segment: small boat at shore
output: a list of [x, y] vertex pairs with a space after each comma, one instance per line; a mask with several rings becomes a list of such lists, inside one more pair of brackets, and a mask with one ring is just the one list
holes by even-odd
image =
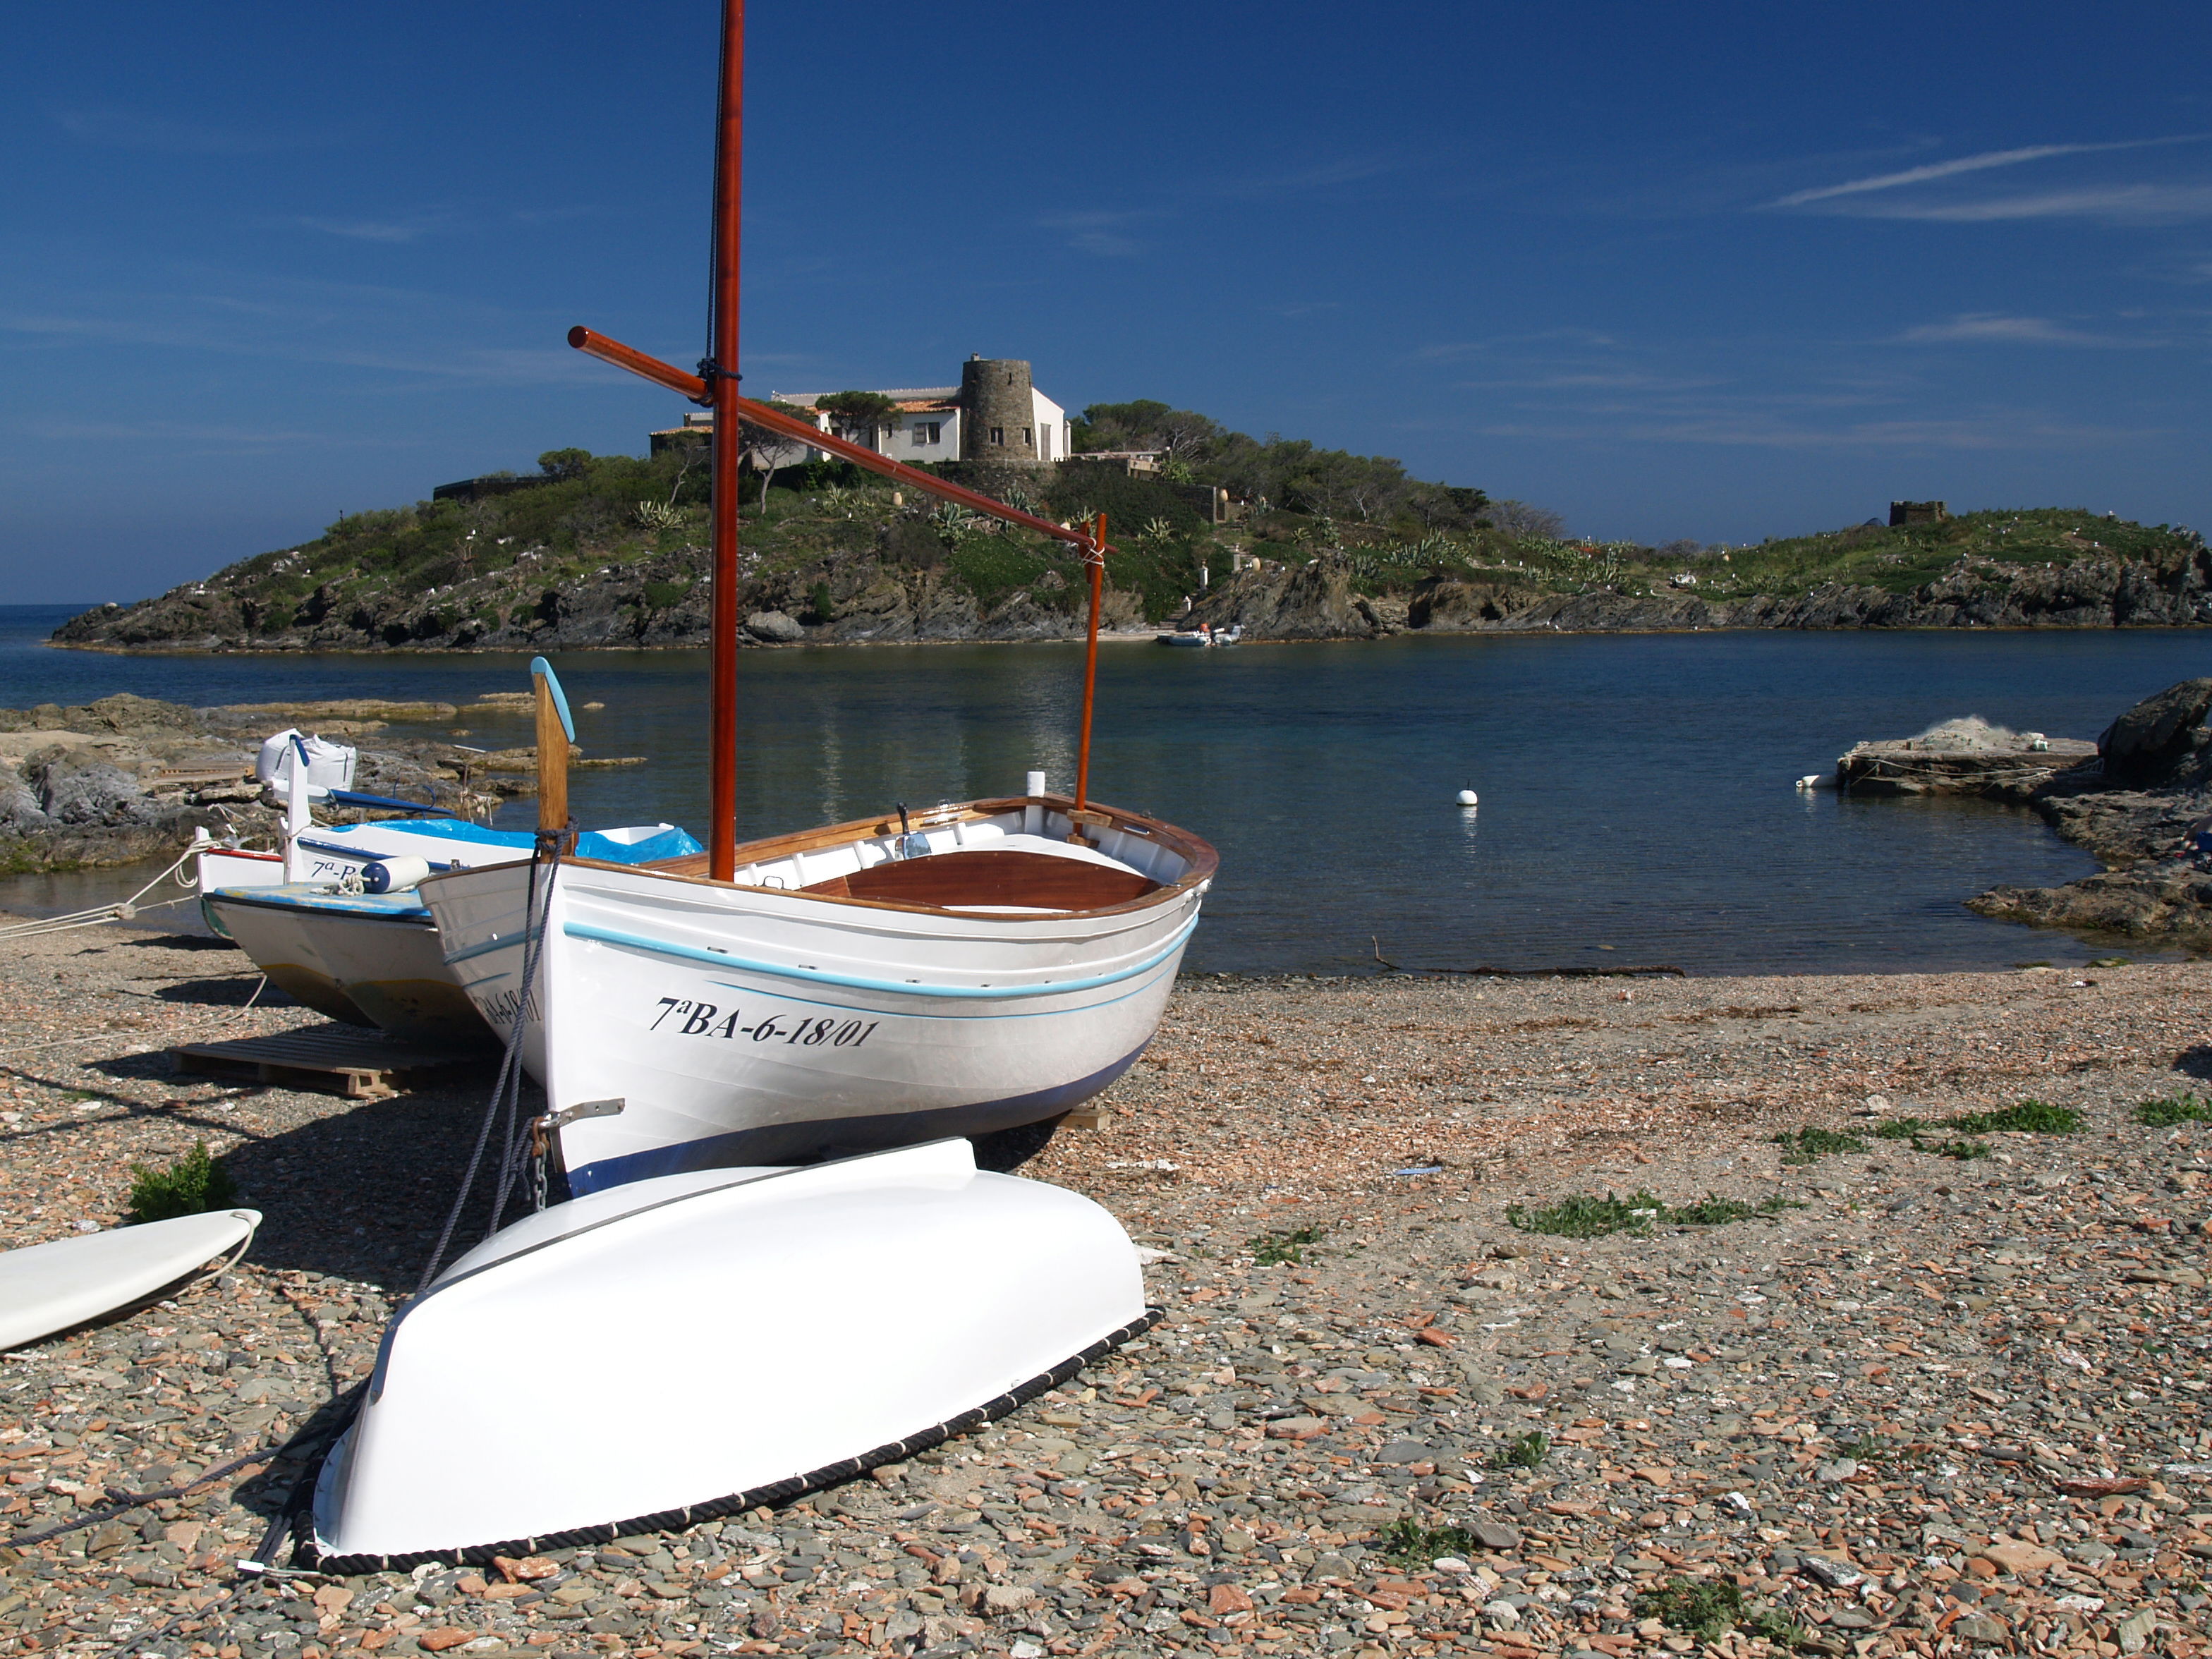
[[1054, 1118], [1108, 1085], [1135, 1060], [1154, 1033], [1218, 860], [1210, 845], [1168, 824], [1107, 806], [1085, 809], [1041, 792], [1028, 797], [971, 801], [742, 844], [732, 878], [714, 880], [703, 857], [638, 868], [581, 855], [549, 869], [513, 865], [453, 872], [422, 884], [452, 971], [495, 1029], [508, 1028], [533, 954], [522, 1054], [556, 1119], [583, 1103], [622, 1101], [620, 1111], [567, 1122], [556, 1133], [571, 1191], [719, 1165], [812, 1161], [955, 1134], [987, 1135]]
[[[246, 951], [272, 983], [301, 1003], [341, 1021], [381, 1029], [397, 1038], [437, 1047], [482, 1045], [496, 1040], [447, 965], [431, 911], [416, 889], [433, 872], [529, 864], [539, 838], [532, 831], [499, 830], [453, 818], [390, 820], [330, 829], [306, 823], [304, 768], [287, 780], [288, 825], [283, 854], [271, 855], [313, 874], [281, 882], [219, 887], [202, 894], [202, 908], [212, 927]], [[615, 866], [683, 860], [702, 851], [699, 842], [675, 825], [661, 823], [585, 833], [575, 840], [578, 855]], [[539, 658], [532, 664], [559, 723], [560, 762], [574, 733], [564, 699], [550, 667]]]
[[[345, 866], [356, 880], [326, 879], [218, 889], [203, 895], [202, 907], [212, 927], [240, 947], [278, 988], [308, 1007], [345, 1023], [380, 1028], [396, 1038], [436, 1046], [479, 1045], [495, 1041], [445, 961], [432, 914], [414, 887], [428, 863], [420, 854], [394, 852]], [[386, 833], [374, 843], [381, 848], [408, 847], [443, 854], [438, 869], [468, 869], [528, 862], [534, 838], [530, 834], [488, 830], [473, 825], [430, 822], [352, 826]], [[587, 834], [580, 838], [580, 852], [601, 861], [627, 863], [683, 858], [700, 851], [698, 842], [674, 825], [658, 823]], [[381, 890], [371, 890], [359, 877], [362, 871]]]
[[1200, 623], [1197, 628], [1164, 631], [1155, 635], [1155, 642], [1164, 646], [1188, 648], [1213, 648], [1237, 644], [1241, 640], [1242, 632], [1241, 624], [1227, 629], [1216, 629], [1207, 623]]

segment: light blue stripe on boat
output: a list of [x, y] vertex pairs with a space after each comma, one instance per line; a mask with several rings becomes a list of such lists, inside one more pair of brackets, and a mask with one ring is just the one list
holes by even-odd
[[752, 971], [773, 976], [887, 994], [948, 999], [1004, 1000], [1070, 994], [1114, 984], [1146, 972], [1168, 958], [1185, 943], [1198, 921], [1194, 914], [1158, 951], [1139, 963], [1106, 973], [1065, 981], [996, 987], [939, 986], [842, 974], [815, 969], [773, 963], [576, 922], [564, 922], [563, 930], [568, 936], [635, 948], [730, 969]]
[[[522, 942], [521, 936], [512, 935], [489, 939], [443, 957], [444, 963], [449, 966], [490, 952], [514, 948]], [[535, 939], [539, 930], [533, 927], [527, 937]]]

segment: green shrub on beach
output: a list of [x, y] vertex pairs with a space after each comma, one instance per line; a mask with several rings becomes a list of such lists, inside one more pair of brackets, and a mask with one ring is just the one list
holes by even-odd
[[1459, 1526], [1425, 1527], [1411, 1516], [1391, 1522], [1380, 1531], [1377, 1540], [1385, 1557], [1407, 1568], [1420, 1568], [1442, 1557], [1472, 1558], [1480, 1547], [1472, 1533]]
[[1622, 1232], [1645, 1231], [1656, 1224], [1696, 1225], [1722, 1224], [1803, 1206], [1775, 1194], [1756, 1204], [1711, 1194], [1683, 1206], [1671, 1206], [1644, 1189], [1624, 1198], [1609, 1192], [1601, 1197], [1586, 1194], [1571, 1194], [1553, 1204], [1531, 1209], [1516, 1204], [1507, 1206], [1506, 1221], [1518, 1230], [1571, 1238], [1587, 1238]]
[[1881, 1139], [1909, 1140], [1915, 1150], [1963, 1161], [1991, 1157], [1991, 1149], [1985, 1142], [1963, 1138], [1996, 1133], [2075, 1133], [2084, 1128], [2087, 1121], [2080, 1111], [2028, 1098], [2011, 1107], [1984, 1112], [1964, 1114], [1934, 1121], [1909, 1116], [1889, 1120], [1875, 1132]]
[[133, 1179], [129, 1202], [129, 1221], [136, 1224], [227, 1208], [238, 1201], [234, 1178], [222, 1162], [211, 1157], [205, 1142], [198, 1142], [186, 1156], [164, 1170], [131, 1164]]
[[2136, 1107], [2134, 1115], [2136, 1122], [2148, 1127], [2169, 1127], [2186, 1123], [2212, 1122], [2212, 1103], [2192, 1095], [2186, 1094], [2144, 1101]]
[[1254, 1256], [1255, 1266], [1304, 1265], [1303, 1250], [1320, 1241], [1323, 1235], [1323, 1230], [1313, 1227], [1267, 1233], [1247, 1241], [1245, 1248]]
[[1866, 1142], [1856, 1134], [1837, 1132], [1807, 1125], [1794, 1132], [1783, 1132], [1772, 1137], [1773, 1143], [1784, 1147], [1783, 1164], [1795, 1166], [1809, 1165], [1823, 1156], [1839, 1153], [1863, 1153], [1869, 1151]]

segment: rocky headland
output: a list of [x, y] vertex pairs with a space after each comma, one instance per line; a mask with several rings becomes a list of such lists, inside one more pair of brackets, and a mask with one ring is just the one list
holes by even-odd
[[[1228, 491], [1073, 464], [961, 480], [1069, 520], [1108, 509], [1112, 538], [1103, 622], [1113, 631], [1206, 623], [1256, 641], [1358, 640], [1413, 633], [1813, 629], [2174, 627], [2212, 622], [2212, 556], [2195, 532], [2052, 508], [1974, 514], [1929, 524], [1858, 526], [1741, 547], [1646, 547], [1507, 530], [1445, 495], [1364, 517], [1230, 499]], [[125, 651], [526, 650], [702, 647], [710, 629], [703, 507], [679, 461], [612, 458], [487, 499], [434, 501], [343, 519], [310, 543], [255, 556], [136, 605], [107, 605], [73, 618], [52, 636], [58, 646]], [[738, 606], [744, 646], [1068, 639], [1082, 633], [1086, 575], [1066, 546], [885, 488], [827, 483], [747, 497]]]
[[1905, 743], [1861, 745], [1839, 763], [1838, 785], [1863, 793], [1969, 793], [2028, 808], [2107, 866], [2094, 875], [2049, 889], [2001, 885], [1966, 901], [1971, 909], [1996, 919], [2185, 945], [2212, 945], [2212, 850], [2198, 842], [2198, 828], [2212, 817], [2212, 678], [2185, 680], [2142, 701], [2114, 720], [2085, 757], [2082, 744], [2055, 741], [2039, 749], [2040, 734], [2014, 734], [1978, 721], [1952, 722]]
[[[202, 709], [118, 693], [82, 706], [0, 709], [0, 875], [122, 865], [180, 852], [198, 829], [267, 843], [281, 823], [281, 804], [253, 775], [260, 742], [290, 723], [360, 748], [355, 787], [359, 792], [430, 804], [481, 818], [506, 798], [535, 793], [535, 754], [525, 748], [487, 751], [448, 742], [434, 728], [462, 716], [514, 715], [522, 697], [502, 696], [476, 705], [351, 701], [223, 706]], [[392, 814], [357, 808], [317, 809], [325, 822], [346, 823]], [[594, 764], [577, 751], [571, 764]]]

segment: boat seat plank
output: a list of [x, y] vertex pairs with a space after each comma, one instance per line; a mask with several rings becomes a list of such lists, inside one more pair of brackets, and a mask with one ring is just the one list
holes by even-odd
[[883, 863], [806, 886], [801, 891], [825, 896], [940, 907], [1000, 905], [1045, 910], [1090, 910], [1127, 902], [1158, 890], [1158, 884], [1136, 872], [1046, 854], [984, 848]]

